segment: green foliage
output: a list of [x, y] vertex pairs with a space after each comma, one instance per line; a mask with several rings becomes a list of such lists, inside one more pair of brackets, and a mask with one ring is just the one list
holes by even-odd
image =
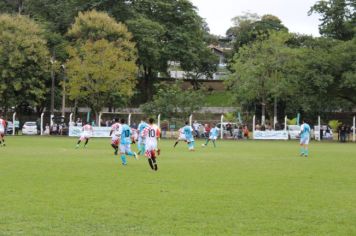
[[157, 91], [153, 98], [153, 100], [141, 106], [143, 112], [149, 115], [156, 115], [161, 114], [165, 118], [187, 118], [191, 113], [199, 111], [204, 101], [204, 96], [202, 90], [184, 89], [182, 88], [182, 84], [179, 80], [173, 84], [162, 83], [156, 86]]
[[343, 40], [349, 40], [355, 37], [356, 31], [355, 25], [356, 23], [356, 15], [355, 11], [356, 9], [356, 5], [355, 0], [326, 0], [322, 1], [317, 1], [317, 3], [310, 8], [309, 14], [317, 13], [317, 14], [321, 15], [321, 23], [319, 27], [320, 34], [329, 37], [336, 39]]
[[213, 107], [229, 107], [233, 106], [233, 104], [231, 100], [231, 96], [232, 97], [229, 91], [219, 92], [214, 91], [206, 94], [205, 99], [206, 106]]
[[337, 131], [339, 127], [339, 126], [343, 123], [337, 120], [330, 120], [328, 123], [328, 125], [332, 128], [333, 132], [337, 132]]
[[257, 40], [263, 38], [268, 38], [271, 31], [272, 32], [277, 32], [279, 31], [288, 32], [288, 29], [284, 26], [279, 18], [275, 16], [271, 15], [265, 15], [261, 17], [256, 14], [247, 12], [243, 15], [233, 18], [233, 22], [234, 26], [227, 30], [227, 35], [234, 37], [234, 48], [235, 52], [238, 52], [240, 48]]
[[44, 95], [46, 91], [45, 83], [49, 76], [49, 62], [50, 58], [43, 35], [43, 31], [34, 21], [27, 17], [18, 15], [14, 16], [3, 14], [0, 18], [0, 97], [1, 103], [5, 111], [12, 106], [17, 106], [21, 104], [26, 104], [33, 107], [39, 104], [45, 97]]
[[[97, 113], [101, 111], [102, 107], [114, 99], [119, 99], [119, 97], [128, 98], [133, 95], [136, 82], [137, 68], [135, 63], [136, 59], [136, 51], [134, 45], [130, 40], [131, 36], [124, 25], [117, 23], [105, 13], [93, 11], [85, 13], [80, 13], [78, 17], [68, 33], [69, 37], [73, 38], [73, 46], [68, 47], [69, 59], [67, 63], [67, 70], [69, 79], [68, 86], [69, 94], [71, 99], [78, 99], [85, 103]], [[106, 25], [103, 29], [99, 27]]]

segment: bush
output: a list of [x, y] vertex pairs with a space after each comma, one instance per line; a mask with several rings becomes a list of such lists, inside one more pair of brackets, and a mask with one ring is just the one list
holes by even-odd
[[340, 121], [336, 120], [330, 120], [328, 124], [331, 128], [332, 128], [333, 132], [337, 132], [338, 127], [342, 124]]

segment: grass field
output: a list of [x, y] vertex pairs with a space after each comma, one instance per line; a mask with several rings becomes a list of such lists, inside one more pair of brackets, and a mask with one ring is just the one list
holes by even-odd
[[322, 143], [311, 142], [310, 158], [306, 159], [298, 156], [299, 149], [297, 142], [258, 142], [252, 141], [236, 142], [230, 141], [218, 142], [218, 148], [209, 147], [201, 148], [201, 142], [197, 141], [197, 152], [189, 153], [185, 145], [181, 142], [176, 149], [172, 148], [173, 141], [165, 141], [161, 143], [162, 154], [158, 160], [159, 172], [151, 171], [145, 159], [135, 160], [130, 158], [126, 167], [121, 166], [118, 159], [114, 158], [107, 139], [93, 139], [87, 149], [74, 149], [76, 140], [68, 138], [30, 137], [7, 137], [7, 147], [0, 149], [0, 235], [356, 235], [356, 144]]

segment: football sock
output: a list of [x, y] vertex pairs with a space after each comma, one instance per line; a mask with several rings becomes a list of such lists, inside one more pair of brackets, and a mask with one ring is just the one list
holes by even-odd
[[146, 146], [142, 145], [140, 151], [141, 154], [144, 154], [145, 152], [145, 147]]
[[131, 156], [135, 156], [133, 152], [132, 151], [128, 151], [130, 152], [127, 152], [127, 155]]
[[304, 155], [307, 156], [308, 156], [308, 149], [305, 149]]
[[126, 162], [126, 158], [124, 154], [121, 155], [122, 164], [124, 165], [128, 164]]
[[215, 148], [216, 146], [215, 140], [212, 140], [212, 141], [214, 145]]
[[208, 144], [210, 140], [208, 139], [207, 138], [205, 145], [206, 147], [207, 145]]
[[175, 148], [176, 146], [177, 145], [179, 141], [176, 141], [174, 145]]
[[158, 169], [157, 162], [156, 164], [156, 159], [154, 156], [152, 159], [154, 170], [157, 171]]
[[78, 146], [81, 142], [81, 140], [78, 140], [77, 144]]
[[305, 148], [301, 147], [300, 152], [301, 155], [304, 155], [304, 149]]
[[87, 139], [85, 143], [85, 147], [87, 145], [89, 140]]
[[153, 163], [151, 158], [148, 158], [148, 161], [150, 166], [153, 171], [154, 169]]

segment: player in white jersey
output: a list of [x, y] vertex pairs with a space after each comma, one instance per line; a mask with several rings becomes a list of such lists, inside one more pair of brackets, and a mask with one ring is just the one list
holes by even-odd
[[158, 147], [158, 140], [160, 136], [160, 130], [158, 126], [154, 124], [154, 119], [150, 117], [148, 126], [143, 130], [142, 137], [144, 138], [145, 144], [145, 155], [148, 159], [149, 164], [152, 170], [156, 171], [158, 170], [158, 166], [156, 160], [157, 156], [156, 155], [156, 151], [158, 156], [160, 154], [160, 150]]
[[310, 127], [304, 119], [301, 126], [300, 135], [300, 148], [301, 148], [300, 152], [300, 156], [303, 156], [308, 157], [309, 152], [308, 147], [308, 146], [310, 139], [311, 128]]
[[111, 137], [111, 146], [113, 147], [114, 151], [114, 155], [118, 155], [119, 146], [120, 140], [120, 136], [121, 134], [119, 133], [121, 124], [120, 126], [119, 119], [117, 118], [115, 118], [115, 122], [111, 127], [110, 135]]
[[216, 124], [213, 124], [213, 127], [210, 129], [209, 136], [206, 140], [206, 143], [202, 145], [204, 147], [208, 145], [209, 141], [212, 141], [214, 146], [215, 147], [216, 147], [215, 140], [216, 142], [219, 133], [219, 129], [216, 126]]
[[6, 146], [5, 143], [5, 137], [4, 139], [6, 132], [6, 121], [2, 118], [4, 117], [0, 116], [0, 146]]
[[85, 122], [83, 122], [82, 133], [77, 143], [76, 148], [79, 148], [81, 142], [84, 141], [85, 141], [84, 147], [85, 149], [88, 143], [90, 138], [91, 138], [93, 134], [93, 130], [92, 126], [88, 123], [88, 124]]
[[175, 140], [174, 149], [178, 143], [180, 142], [178, 141], [182, 141], [186, 142], [187, 140], [186, 141], [186, 136], [185, 136], [183, 128], [180, 128], [178, 131], [179, 135], [176, 141]]

